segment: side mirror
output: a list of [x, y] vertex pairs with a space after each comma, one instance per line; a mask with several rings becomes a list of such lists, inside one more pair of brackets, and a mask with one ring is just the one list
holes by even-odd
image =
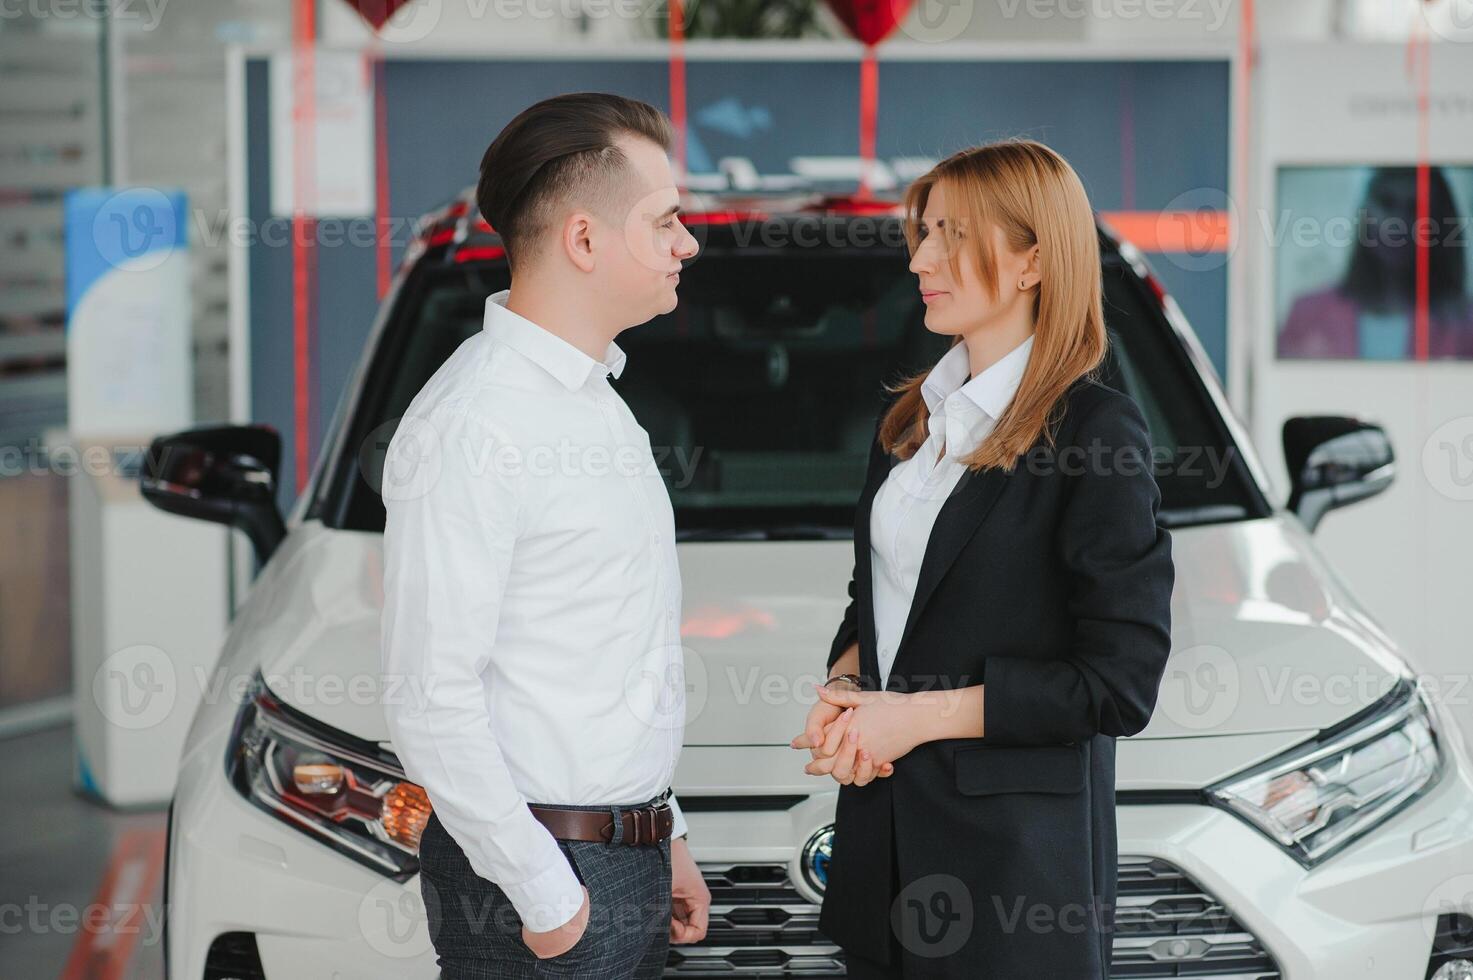
[[244, 532], [252, 542], [259, 564], [264, 564], [285, 536], [285, 526], [275, 501], [282, 444], [278, 432], [266, 425], [226, 426], [193, 429], [154, 438], [144, 459], [140, 479], [142, 495], [155, 506], [167, 512], [228, 525]]
[[1328, 511], [1378, 494], [1391, 484], [1395, 473], [1394, 453], [1387, 435], [1380, 426], [1349, 417], [1329, 416], [1292, 417], [1284, 423], [1282, 433], [1284, 454], [1292, 485], [1288, 507], [1296, 513], [1311, 532]]

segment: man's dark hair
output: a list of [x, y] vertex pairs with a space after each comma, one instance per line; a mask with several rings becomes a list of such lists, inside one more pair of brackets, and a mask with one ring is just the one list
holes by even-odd
[[607, 195], [618, 185], [628, 160], [614, 141], [627, 134], [644, 137], [668, 152], [673, 138], [672, 125], [663, 112], [647, 103], [609, 93], [584, 92], [559, 95], [529, 106], [508, 123], [486, 150], [480, 166], [476, 197], [480, 213], [503, 240], [509, 264], [519, 255], [530, 254], [530, 244], [547, 231], [554, 206], [575, 189], [584, 194]]

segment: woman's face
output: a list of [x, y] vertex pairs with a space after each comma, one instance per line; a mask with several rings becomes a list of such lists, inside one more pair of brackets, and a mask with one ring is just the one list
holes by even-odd
[[[1038, 275], [1029, 266], [1029, 252], [1010, 252], [1000, 229], [994, 226], [983, 231], [990, 236], [996, 267], [999, 296], [990, 294], [977, 273], [971, 236], [978, 232], [961, 224], [954, 224], [947, 207], [945, 189], [938, 183], [930, 188], [921, 218], [920, 240], [908, 267], [918, 278], [918, 283], [926, 309], [924, 324], [932, 332], [949, 336], [964, 335], [1010, 316], [1020, 303], [1031, 303], [1032, 289]], [[953, 249], [962, 249], [958, 264], [959, 277], [953, 274], [949, 260]], [[1020, 280], [1028, 282], [1028, 291], [1017, 288]]]

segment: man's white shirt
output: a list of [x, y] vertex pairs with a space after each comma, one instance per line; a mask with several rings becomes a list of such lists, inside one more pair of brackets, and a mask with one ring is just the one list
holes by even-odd
[[[502, 887], [530, 930], [545, 931], [571, 919], [582, 900], [581, 884], [550, 832], [530, 814], [525, 804], [620, 804], [646, 801], [670, 787], [683, 736], [685, 695], [680, 627], [681, 589], [671, 504], [647, 435], [608, 380], [621, 374], [626, 355], [612, 342], [601, 361], [508, 309], [506, 289], [487, 299], [483, 329], [460, 345], [411, 401], [387, 449], [382, 487], [385, 506], [382, 670], [417, 699], [384, 705], [393, 744], [408, 777], [424, 787], [442, 824], [462, 848], [475, 872]], [[686, 832], [685, 821], [672, 794], [676, 836]]]
[[1014, 397], [1030, 357], [1033, 341], [1032, 333], [1009, 352], [970, 380], [967, 346], [958, 342], [938, 361], [922, 383], [921, 393], [929, 412], [927, 438], [913, 456], [894, 465], [874, 497], [871, 512], [871, 558], [873, 574], [873, 600], [880, 687], [884, 689], [911, 608], [924, 556], [937, 516], [966, 469], [962, 459], [982, 444]]

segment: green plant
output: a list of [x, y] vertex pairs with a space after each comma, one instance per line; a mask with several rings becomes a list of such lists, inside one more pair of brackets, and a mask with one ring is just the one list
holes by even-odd
[[[831, 36], [818, 16], [818, 0], [688, 0], [684, 5], [684, 36], [689, 39], [732, 38], [790, 38]], [[668, 36], [669, 0], [654, 0], [644, 21], [651, 34], [658, 37]]]

